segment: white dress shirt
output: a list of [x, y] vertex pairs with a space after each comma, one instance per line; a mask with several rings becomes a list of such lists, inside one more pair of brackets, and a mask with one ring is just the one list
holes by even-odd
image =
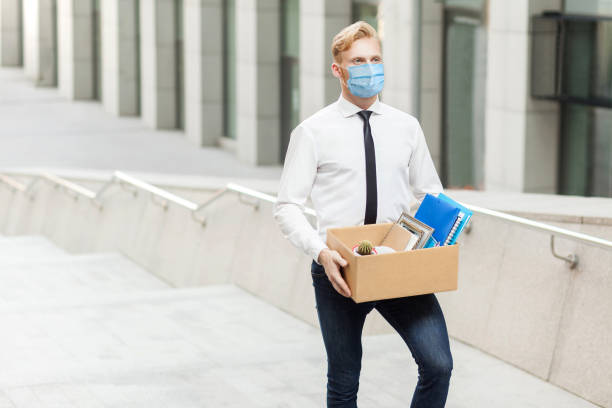
[[[326, 247], [326, 228], [364, 225], [366, 201], [366, 178], [363, 121], [356, 113], [362, 109], [348, 101], [341, 95], [339, 99], [306, 119], [292, 131], [281, 176], [277, 201], [273, 207], [273, 216], [284, 237], [318, 263], [318, 257], [321, 250]], [[423, 132], [417, 118], [381, 102], [377, 99], [368, 109], [373, 112], [369, 120], [375, 147], [377, 190], [377, 214], [376, 223], [395, 222], [403, 211], [410, 212], [411, 207], [422, 201], [426, 193], [436, 194], [444, 190], [429, 152]], [[314, 229], [304, 214], [305, 202], [310, 195], [317, 216], [318, 230]]]

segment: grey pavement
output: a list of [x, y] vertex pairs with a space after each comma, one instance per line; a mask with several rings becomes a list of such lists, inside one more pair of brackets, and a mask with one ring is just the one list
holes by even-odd
[[[40, 236], [0, 237], [0, 271], [2, 282], [0, 313], [4, 334], [0, 339], [0, 407], [22, 408], [43, 407], [173, 407], [180, 408], [203, 407], [321, 407], [325, 405], [326, 357], [320, 331], [233, 285], [224, 285], [179, 289], [170, 287], [119, 254], [70, 254]], [[561, 389], [458, 341], [451, 339], [454, 366], [447, 408], [532, 407], [578, 408], [595, 406]], [[363, 336], [364, 352], [358, 402], [362, 408], [408, 407], [417, 379], [417, 366], [399, 335]]]
[[282, 166], [253, 166], [241, 161], [232, 153], [218, 147], [200, 147], [185, 138], [182, 131], [157, 131], [146, 127], [139, 117], [119, 118], [105, 111], [98, 101], [71, 101], [61, 96], [56, 88], [38, 88], [18, 69], [0, 68], [0, 169], [26, 168], [108, 170], [118, 170], [184, 175], [243, 178], [279, 179]]

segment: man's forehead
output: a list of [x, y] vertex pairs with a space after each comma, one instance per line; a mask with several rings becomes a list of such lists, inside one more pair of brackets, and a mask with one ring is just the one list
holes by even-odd
[[380, 56], [380, 52], [378, 51], [374, 52], [360, 52], [348, 53], [344, 56], [349, 58], [364, 57], [371, 57]]
[[381, 52], [380, 46], [377, 40], [373, 38], [364, 38], [355, 41], [349, 49], [343, 52], [344, 56], [350, 59], [357, 57], [367, 57], [380, 56]]

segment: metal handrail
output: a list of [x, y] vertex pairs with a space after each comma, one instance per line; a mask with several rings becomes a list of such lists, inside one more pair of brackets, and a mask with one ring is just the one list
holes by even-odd
[[462, 205], [476, 213], [495, 218], [499, 220], [513, 224], [517, 224], [523, 227], [541, 232], [550, 233], [550, 249], [553, 256], [566, 262], [571, 269], [575, 268], [579, 261], [578, 254], [572, 253], [564, 256], [557, 253], [554, 246], [555, 237], [560, 237], [608, 250], [612, 250], [612, 242], [604, 239], [554, 226], [533, 220], [493, 210], [464, 203], [457, 201]]
[[552, 235], [565, 238], [576, 241], [580, 241], [585, 243], [591, 245], [606, 249], [612, 249], [612, 241], [609, 241], [582, 233], [576, 232], [544, 223], [485, 208], [462, 203], [458, 201], [458, 202], [476, 213], [489, 216], [511, 223], [515, 223], [527, 228], [538, 231], [551, 233]]
[[[66, 192], [74, 193], [73, 197], [77, 200], [79, 196], [84, 196], [101, 210], [103, 209], [102, 196], [111, 185], [118, 183], [122, 188], [129, 189], [136, 196], [139, 190], [150, 193], [153, 202], [167, 210], [169, 201], [190, 211], [193, 218], [204, 226], [206, 225], [206, 218], [198, 215], [200, 211], [230, 191], [238, 193], [241, 202], [251, 205], [258, 211], [260, 200], [274, 203], [278, 200], [273, 196], [233, 183], [229, 183], [223, 188], [219, 190], [200, 205], [120, 171], [114, 171], [111, 178], [96, 193], [75, 183], [52, 174], [45, 172], [35, 175], [27, 186], [4, 174], [0, 174], [0, 184], [6, 184], [14, 191], [19, 191], [33, 198], [32, 188], [38, 180], [45, 180], [57, 186], [63, 187]], [[612, 241], [573, 231], [536, 221], [489, 209], [460, 202], [459, 203], [476, 213], [498, 219], [513, 224], [517, 224], [523, 227], [550, 234], [550, 248], [554, 257], [567, 261], [571, 269], [579, 263], [576, 253], [563, 256], [556, 253], [554, 247], [554, 237], [561, 237], [612, 251]], [[316, 210], [304, 206], [304, 212], [309, 215], [316, 216]], [[255, 202], [243, 200], [243, 195], [255, 198]], [[164, 202], [155, 201], [160, 197]]]
[[6, 175], [2, 174], [0, 174], [0, 184], [3, 184], [8, 186], [11, 190], [15, 192], [16, 191], [23, 192], [26, 190], [27, 186], [22, 184], [16, 180]]
[[80, 195], [92, 200], [96, 199], [96, 193], [75, 183], [46, 172], [42, 172], [40, 176], [44, 179], [48, 181], [57, 186], [63, 187], [66, 191], [70, 191], [76, 194], [74, 197], [78, 197]]

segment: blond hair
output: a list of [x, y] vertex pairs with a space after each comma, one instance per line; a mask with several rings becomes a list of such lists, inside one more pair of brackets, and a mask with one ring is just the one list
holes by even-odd
[[380, 43], [380, 39], [375, 29], [371, 25], [364, 21], [358, 21], [341, 30], [338, 34], [335, 35], [332, 41], [331, 48], [332, 55], [335, 62], [340, 63], [341, 61], [341, 53], [351, 48], [352, 44], [357, 40], [363, 38], [376, 38]]

